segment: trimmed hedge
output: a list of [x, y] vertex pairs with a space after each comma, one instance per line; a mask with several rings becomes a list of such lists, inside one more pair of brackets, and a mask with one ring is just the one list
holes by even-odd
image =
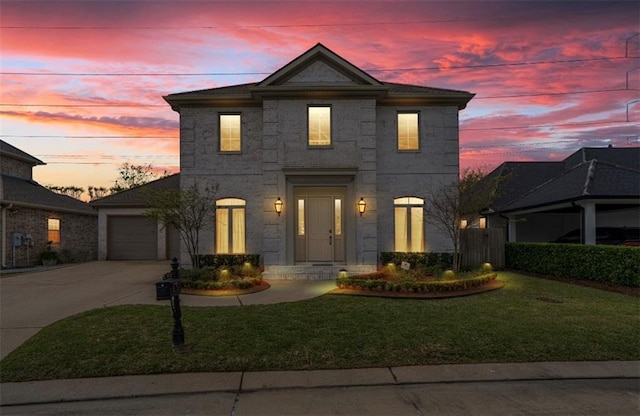
[[403, 292], [444, 292], [461, 290], [478, 287], [497, 279], [497, 273], [488, 274], [459, 280], [440, 280], [418, 281], [393, 281], [382, 279], [373, 279], [359, 278], [358, 276], [350, 277], [340, 277], [336, 279], [336, 284], [339, 288], [343, 288]]
[[640, 248], [634, 247], [598, 245], [594, 246], [574, 244], [540, 243], [506, 243], [505, 249], [506, 261], [506, 266], [511, 269], [548, 275], [565, 278], [581, 279], [612, 283], [625, 286], [640, 287]]
[[399, 266], [402, 261], [410, 263], [412, 268], [420, 267], [429, 268], [438, 268], [443, 270], [451, 268], [453, 263], [453, 253], [436, 253], [414, 252], [407, 253], [403, 252], [380, 252], [380, 261], [382, 265], [393, 263]]
[[256, 254], [216, 254], [212, 255], [199, 255], [200, 267], [227, 268], [234, 266], [242, 266], [247, 262], [255, 267], [259, 266], [260, 255]]
[[181, 281], [181, 287], [192, 289], [214, 290], [237, 289], [247, 289], [260, 284], [263, 280], [260, 278], [246, 278], [244, 279], [225, 281]]

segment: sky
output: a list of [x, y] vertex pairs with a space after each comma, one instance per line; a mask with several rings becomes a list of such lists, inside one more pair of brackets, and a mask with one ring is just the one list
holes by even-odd
[[20, 1], [0, 0], [0, 138], [47, 163], [34, 169], [34, 179], [43, 185], [70, 186], [112, 186], [121, 164], [150, 165], [159, 173], [179, 171], [179, 117], [161, 97], [173, 93], [260, 81], [319, 42], [378, 80], [468, 91], [477, 95], [460, 114], [460, 169], [472, 167], [494, 168], [505, 161], [560, 160], [584, 146], [640, 147], [640, 2], [634, 1], [319, 1], [226, 1], [132, 0]]

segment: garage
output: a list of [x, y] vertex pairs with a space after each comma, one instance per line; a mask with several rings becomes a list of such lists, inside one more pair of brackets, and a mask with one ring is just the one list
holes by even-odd
[[107, 223], [107, 260], [153, 260], [157, 259], [157, 227], [155, 223], [143, 216], [109, 216]]

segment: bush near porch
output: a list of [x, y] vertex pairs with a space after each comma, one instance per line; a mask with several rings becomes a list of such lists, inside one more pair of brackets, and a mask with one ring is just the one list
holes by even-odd
[[555, 277], [590, 280], [633, 287], [640, 287], [640, 248], [636, 247], [596, 245], [594, 246], [574, 244], [540, 243], [507, 243], [505, 247], [506, 263], [507, 268], [520, 271], [550, 275]]
[[[179, 276], [182, 287], [187, 289], [208, 290], [243, 289], [247, 289], [261, 284], [262, 280], [262, 274], [258, 264], [260, 255], [245, 254], [240, 255], [203, 255], [199, 256], [201, 269], [179, 269]], [[170, 278], [170, 273], [166, 273], [165, 278]]]
[[447, 269], [451, 269], [453, 262], [453, 253], [447, 253], [405, 252], [380, 252], [380, 263], [385, 266], [391, 263], [398, 267], [400, 267], [403, 261], [409, 263], [412, 269], [423, 269], [425, 272], [433, 274], [438, 274]]

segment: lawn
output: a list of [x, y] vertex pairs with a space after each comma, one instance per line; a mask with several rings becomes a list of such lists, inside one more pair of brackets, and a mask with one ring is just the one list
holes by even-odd
[[499, 279], [507, 283], [503, 289], [474, 296], [435, 300], [393, 299], [328, 295], [302, 302], [267, 305], [206, 308], [183, 307], [186, 347], [174, 350], [171, 345], [172, 318], [169, 306], [117, 306], [90, 311], [60, 321], [44, 329], [0, 362], [1, 382], [173, 372], [212, 371], [329, 369], [457, 363], [598, 360], [640, 360], [640, 312], [638, 298], [560, 282], [534, 278], [511, 273], [500, 273]]

